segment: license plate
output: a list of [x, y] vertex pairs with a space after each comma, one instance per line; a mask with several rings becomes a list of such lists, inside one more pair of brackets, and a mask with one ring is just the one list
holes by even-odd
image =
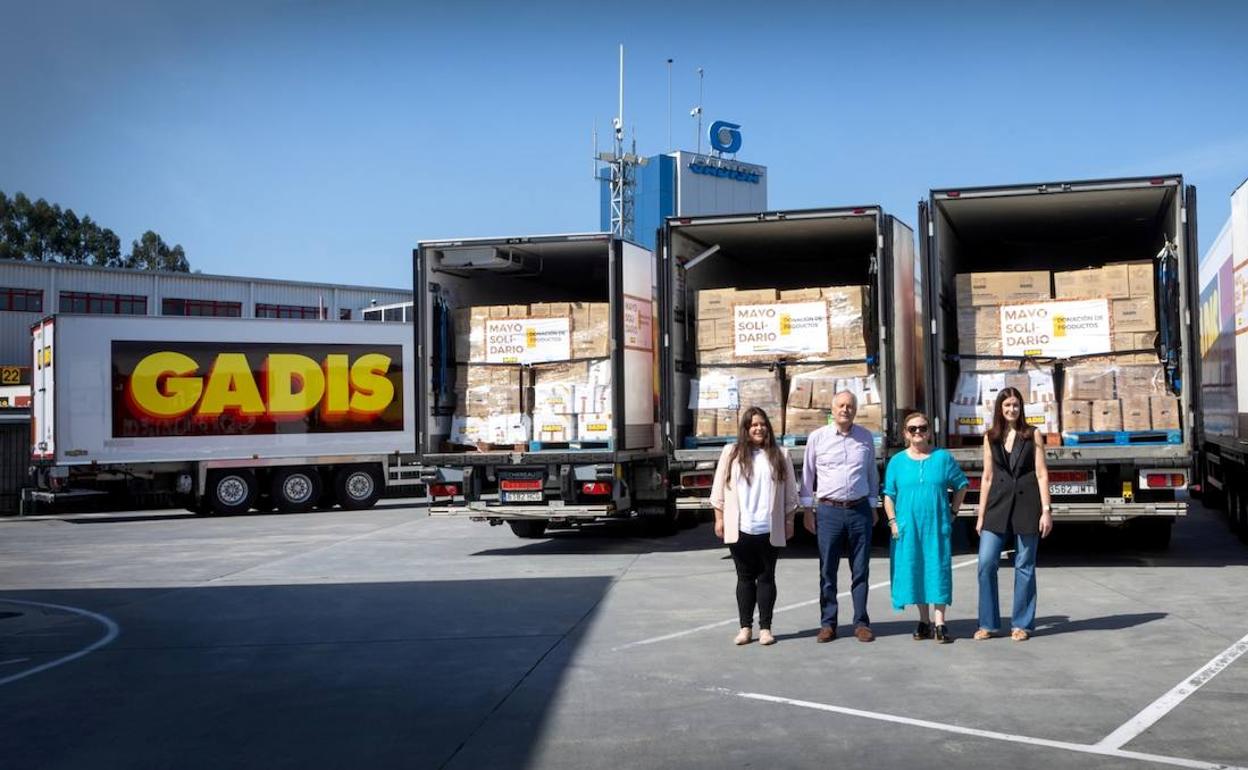
[[1095, 495], [1097, 492], [1096, 482], [1092, 481], [1079, 483], [1073, 482], [1068, 482], [1050, 483], [1049, 487], [1051, 495]]
[[537, 491], [510, 491], [502, 492], [502, 502], [541, 502], [545, 499], [543, 491]]

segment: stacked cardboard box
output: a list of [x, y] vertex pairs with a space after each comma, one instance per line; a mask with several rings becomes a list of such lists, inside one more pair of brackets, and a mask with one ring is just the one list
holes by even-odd
[[1021, 370], [1016, 363], [1014, 371], [965, 371], [960, 374], [949, 408], [949, 434], [956, 436], [981, 436], [992, 426], [996, 399], [1003, 388], [1014, 387], [1024, 396], [1023, 408], [1025, 421], [1048, 435], [1057, 436], [1059, 410], [1056, 395], [1053, 367], [1027, 363]]
[[[605, 359], [610, 353], [609, 303], [552, 302], [527, 305], [470, 306], [452, 311], [456, 373], [456, 403], [450, 440], [453, 444], [518, 444], [534, 439], [555, 442], [578, 440], [605, 440], [611, 437], [610, 361], [585, 359]], [[527, 318], [569, 318], [571, 362], [534, 365], [532, 383], [523, 383], [521, 366], [486, 365], [486, 321]]]
[[[1066, 366], [1063, 380], [1063, 431], [1068, 432], [1101, 431], [1141, 431], [1178, 428], [1177, 399], [1167, 394], [1164, 371], [1159, 364], [1137, 364], [1115, 365], [1098, 360]], [[1159, 409], [1161, 419], [1153, 419]]]
[[580, 361], [534, 365], [533, 370], [532, 403], [533, 436], [535, 441], [556, 442], [604, 440], [610, 439], [612, 418], [611, 395], [611, 363], [609, 359], [590, 362]]
[[996, 359], [1004, 354], [1001, 330], [1001, 305], [1047, 301], [1051, 298], [1049, 271], [1014, 271], [958, 274], [955, 278], [955, 290], [957, 306], [957, 335], [959, 355], [966, 356], [970, 367], [980, 372], [1009, 370], [1017, 367], [1017, 362]]
[[[736, 436], [740, 411], [755, 405], [767, 411], [775, 431], [804, 436], [817, 427], [828, 424], [832, 396], [840, 389], [851, 389], [860, 397], [859, 423], [874, 422], [877, 431], [881, 416], [872, 414], [871, 406], [878, 408], [879, 395], [865, 365], [788, 367], [786, 381], [782, 382], [776, 373], [763, 367], [740, 367], [733, 364], [770, 362], [780, 358], [790, 362], [862, 361], [868, 356], [863, 312], [868, 298], [866, 287], [856, 285], [786, 289], [710, 289], [697, 292], [696, 338], [698, 371], [691, 399], [697, 436]], [[828, 334], [828, 352], [738, 356], [735, 335], [734, 308], [741, 305], [761, 305], [824, 302]]]

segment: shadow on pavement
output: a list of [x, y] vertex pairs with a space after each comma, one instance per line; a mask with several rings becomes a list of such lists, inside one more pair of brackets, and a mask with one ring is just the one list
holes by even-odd
[[50, 608], [4, 602], [9, 599], [81, 608], [110, 617], [120, 628], [119, 638], [87, 656], [0, 686], [5, 725], [0, 734], [0, 766], [17, 768], [146, 767], [209, 768], [413, 768], [480, 765], [523, 766], [529, 761], [571, 656], [611, 582], [605, 577], [583, 578], [10, 592], [0, 602], [0, 680], [71, 653], [101, 638], [107, 629], [97, 620]]

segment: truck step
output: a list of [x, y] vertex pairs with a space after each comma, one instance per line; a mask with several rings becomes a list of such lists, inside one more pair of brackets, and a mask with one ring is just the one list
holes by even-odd
[[1160, 444], [1177, 444], [1182, 443], [1182, 431], [1174, 429], [1166, 430], [1126, 431], [1063, 432], [1062, 437], [1065, 445], [1137, 445]]
[[528, 452], [539, 452], [545, 450], [598, 450], [613, 451], [615, 443], [611, 440], [600, 440], [596, 441], [581, 441], [561, 442], [539, 441], [530, 441], [528, 445]]

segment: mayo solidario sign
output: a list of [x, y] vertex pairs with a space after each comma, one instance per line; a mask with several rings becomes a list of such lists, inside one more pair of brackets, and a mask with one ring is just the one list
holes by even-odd
[[403, 405], [402, 347], [388, 345], [114, 341], [111, 348], [113, 437], [133, 437], [200, 435], [248, 435], [403, 430]]

